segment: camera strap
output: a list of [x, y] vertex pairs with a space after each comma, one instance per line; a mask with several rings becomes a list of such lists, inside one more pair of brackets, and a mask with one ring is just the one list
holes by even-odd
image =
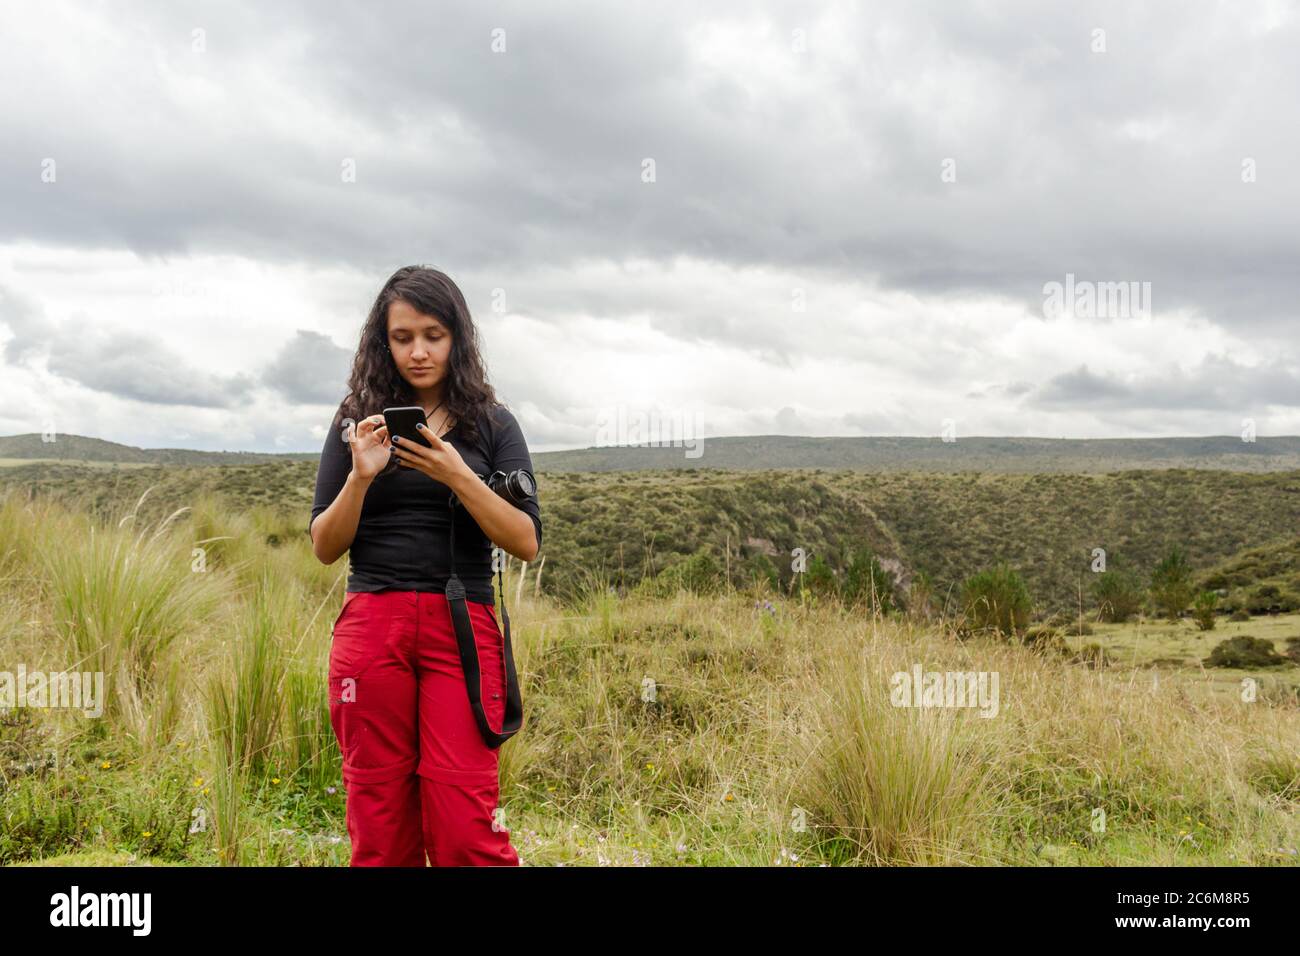
[[450, 564], [445, 593], [450, 609], [471, 707], [482, 737], [489, 748], [495, 749], [516, 733], [522, 725], [522, 701], [512, 652], [509, 617], [505, 605], [504, 583], [500, 562], [497, 568], [502, 626], [506, 703], [500, 732], [494, 731], [489, 723], [482, 704], [481, 672], [472, 621], [467, 607], [465, 587], [455, 572], [455, 530], [458, 502], [454, 495], [450, 500]]

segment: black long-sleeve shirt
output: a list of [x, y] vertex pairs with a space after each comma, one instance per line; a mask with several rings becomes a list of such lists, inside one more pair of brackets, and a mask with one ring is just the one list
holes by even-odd
[[[449, 573], [450, 488], [409, 467], [398, 467], [394, 472], [376, 477], [366, 491], [357, 531], [349, 550], [349, 574], [346, 591], [409, 590], [443, 592]], [[514, 415], [500, 404], [478, 426], [489, 453], [487, 457], [461, 435], [459, 422], [441, 438], [453, 445], [473, 472], [483, 478], [498, 470], [508, 474], [519, 467], [534, 472], [526, 442]], [[456, 573], [464, 584], [468, 600], [493, 603], [491, 543], [465, 507], [456, 506]], [[337, 424], [328, 428], [316, 480], [312, 521], [334, 501], [351, 471], [351, 452]], [[542, 534], [539, 503], [535, 492], [519, 506], [533, 519], [540, 548]]]

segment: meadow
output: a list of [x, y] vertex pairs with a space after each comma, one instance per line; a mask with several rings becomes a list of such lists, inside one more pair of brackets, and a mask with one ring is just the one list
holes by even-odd
[[[587, 569], [561, 598], [538, 586], [536, 570], [513, 563], [505, 581], [525, 706], [525, 727], [500, 750], [503, 817], [525, 865], [1296, 865], [1300, 833], [1300, 715], [1292, 665], [1253, 672], [1206, 670], [1198, 661], [1227, 631], [1199, 633], [1188, 623], [1091, 624], [1087, 634], [1030, 642], [962, 633], [947, 611], [872, 613], [814, 593], [774, 590], [760, 578], [706, 592], [625, 587], [602, 568]], [[15, 707], [0, 713], [0, 862], [9, 865], [344, 865], [349, 859], [338, 751], [328, 720], [326, 673], [331, 625], [341, 605], [345, 565], [321, 566], [310, 553], [304, 510], [270, 501], [254, 504], [200, 487], [188, 495], [136, 498], [3, 495], [0, 511], [0, 671], [102, 671], [107, 679], [102, 717], [59, 708]], [[1000, 701], [993, 717], [971, 708], [895, 706], [895, 674], [923, 672], [997, 674]], [[1284, 614], [1230, 625], [1277, 639], [1300, 634], [1300, 617]], [[547, 542], [553, 568], [564, 553], [562, 539]], [[1082, 651], [1089, 643], [1106, 648], [1105, 659]]]

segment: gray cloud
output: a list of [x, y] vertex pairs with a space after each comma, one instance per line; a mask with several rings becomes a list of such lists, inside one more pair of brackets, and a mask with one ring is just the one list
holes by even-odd
[[[1129, 411], [1297, 407], [1295, 326], [1300, 181], [1289, 174], [1300, 128], [1282, 121], [1300, 84], [1300, 19], [1293, 8], [1194, 2], [956, 5], [930, 0], [869, 5], [760, 4], [700, 10], [685, 0], [666, 0], [652, 12], [598, 4], [458, 6], [394, 3], [383, 12], [342, 3], [159, 5], [134, 11], [129, 24], [107, 11], [55, 1], [0, 10], [0, 85], [23, 92], [0, 108], [7, 144], [0, 157], [0, 240], [67, 249], [67, 271], [81, 277], [95, 251], [132, 252], [148, 263], [223, 253], [252, 264], [240, 290], [258, 292], [257, 270], [297, 269], [313, 283], [312, 311], [295, 312], [294, 289], [267, 313], [267, 340], [290, 339], [267, 366], [232, 376], [202, 371], [150, 338], [99, 330], [65, 341], [45, 316], [97, 310], [73, 296], [58, 310], [0, 291], [6, 362], [30, 364], [45, 356], [50, 371], [101, 392], [162, 404], [233, 409], [262, 386], [297, 403], [334, 403], [350, 350], [307, 328], [314, 313], [339, 342], [369, 304], [350, 282], [417, 261], [444, 268], [460, 281], [478, 317], [494, 287], [508, 290], [511, 314], [546, 323], [548, 348], [498, 345], [513, 396], [542, 440], [584, 436], [591, 405], [619, 402], [638, 384], [637, 369], [593, 395], [586, 366], [672, 346], [639, 334], [643, 322], [687, 356], [747, 360], [740, 373], [762, 382], [855, 369], [875, 393], [842, 402], [821, 392], [782, 418], [719, 389], [706, 402], [726, 421], [815, 431], [833, 422], [891, 434], [909, 414], [924, 424], [979, 398], [971, 412], [1028, 427], [1019, 410], [1107, 412], [1107, 424]], [[1179, 369], [1164, 367], [1150, 329], [1104, 318], [1064, 357], [1052, 351], [1055, 329], [1043, 315], [1043, 285], [1069, 274], [1084, 282], [1151, 282], [1156, 322], [1184, 310], [1211, 325], [1173, 320], [1157, 332], [1205, 334], [1203, 348], [1232, 350]], [[134, 327], [132, 293], [111, 284], [116, 258], [90, 292], [115, 295], [118, 326]], [[666, 377], [665, 401], [703, 401], [696, 383], [646, 364], [646, 375]], [[1104, 371], [1122, 343], [1145, 337], [1130, 378]], [[59, 282], [61, 262], [23, 276], [25, 292]], [[791, 315], [790, 284], [806, 290], [807, 313]], [[569, 337], [622, 334], [624, 350]], [[655, 159], [657, 181], [640, 181], [644, 158]], [[1105, 29], [1105, 53], [1090, 50], [1094, 28]], [[1241, 181], [1245, 159], [1257, 163], [1257, 182]], [[494, 29], [505, 30], [506, 52], [490, 49]], [[806, 31], [807, 51], [792, 51], [794, 29]], [[42, 182], [44, 160], [57, 162], [57, 180]], [[944, 160], [955, 161], [956, 182], [940, 179]], [[342, 181], [343, 162], [355, 160], [356, 182]], [[394, 30], [416, 42], [394, 54]]]
[[[942, 3], [744, 8], [732, 27], [700, 21], [686, 0], [660, 5], [652, 14], [586, 3], [572, 4], [566, 17], [520, 2], [489, 9], [411, 4], [377, 18], [373, 9], [347, 4], [226, 4], [196, 12], [163, 6], [140, 11], [132, 33], [86, 49], [81, 70], [50, 70], [48, 46], [8, 31], [9, 86], [22, 77], [43, 76], [6, 116], [8, 148], [0, 159], [1, 237], [125, 246], [146, 253], [196, 248], [383, 268], [412, 258], [497, 273], [589, 256], [663, 258], [685, 253], [735, 264], [780, 265], [917, 292], [995, 294], [1041, 308], [1041, 286], [1069, 271], [1093, 281], [1152, 281], [1157, 307], [1195, 309], [1223, 325], [1276, 329], [1295, 312], [1300, 182], [1288, 172], [1300, 129], [1277, 121], [1300, 82], [1296, 18], [1265, 31], [1257, 21], [1264, 7], [1227, 18], [1214, 4], [1099, 4], [1086, 9], [1014, 2], [974, 9]], [[392, 23], [404, 36], [437, 38], [435, 55], [394, 56]], [[615, 313], [635, 307], [612, 291], [591, 306]], [[57, 184], [40, 183], [39, 163], [46, 156], [59, 160]], [[138, 65], [163, 57], [172, 87]], [[199, 111], [174, 92], [182, 84], [205, 98]], [[1258, 182], [1241, 182], [1241, 160], [1258, 162]], [[654, 157], [659, 177], [640, 182], [640, 160]], [[207, 52], [191, 52], [191, 28], [206, 30]], [[340, 162], [357, 161], [357, 182], [340, 182]], [[808, 50], [791, 52], [791, 29], [805, 29]], [[940, 181], [940, 162], [956, 160], [957, 182]], [[1106, 29], [1106, 52], [1091, 52], [1092, 29]], [[493, 28], [504, 28], [507, 50], [493, 53]], [[745, 30], [746, 17], [765, 17], [768, 30]]]
[[132, 331], [101, 329], [86, 315], [78, 313], [61, 323], [51, 322], [35, 304], [0, 285], [0, 321], [8, 327], [11, 337], [5, 344], [4, 359], [13, 364], [34, 364], [43, 357], [48, 371], [92, 390], [154, 404], [230, 408], [247, 399], [254, 380], [248, 375], [217, 376], [192, 366], [156, 340]]
[[344, 397], [353, 352], [338, 346], [327, 336], [313, 331], [300, 329], [262, 372], [261, 381], [293, 401], [312, 403], [337, 403]]
[[232, 408], [246, 400], [254, 381], [247, 375], [220, 376], [205, 372], [182, 361], [172, 352], [152, 339], [136, 333], [97, 329], [83, 317], [74, 316], [67, 325], [75, 327], [77, 332], [56, 334], [51, 337], [48, 364], [49, 371], [92, 389], [135, 400], [163, 405], [184, 405], [218, 408]]
[[45, 346], [48, 342], [50, 325], [37, 304], [5, 287], [0, 285], [0, 319], [9, 329], [11, 336], [5, 345], [4, 356], [6, 361], [14, 363], [20, 362], [29, 354]]
[[1223, 356], [1211, 356], [1190, 371], [1173, 368], [1124, 380], [1117, 376], [1093, 373], [1084, 364], [1073, 371], [1053, 377], [1032, 395], [1029, 404], [1038, 407], [1071, 407], [1083, 410], [1098, 409], [1225, 410], [1246, 411], [1268, 405], [1295, 405], [1300, 397], [1300, 369], [1278, 361], [1259, 368], [1246, 366]]

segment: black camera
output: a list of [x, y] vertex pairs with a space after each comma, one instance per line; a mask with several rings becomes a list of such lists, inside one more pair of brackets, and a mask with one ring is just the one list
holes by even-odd
[[535, 480], [532, 474], [525, 469], [518, 469], [508, 474], [499, 470], [494, 472], [483, 480], [499, 495], [516, 505], [520, 505], [527, 499], [534, 495], [536, 488]]
[[[534, 495], [536, 488], [535, 479], [527, 469], [517, 469], [509, 473], [498, 470], [487, 476], [477, 476], [482, 480], [496, 493], [517, 506], [521, 506], [523, 502]], [[454, 492], [450, 497], [450, 503], [453, 508], [461, 504]]]

